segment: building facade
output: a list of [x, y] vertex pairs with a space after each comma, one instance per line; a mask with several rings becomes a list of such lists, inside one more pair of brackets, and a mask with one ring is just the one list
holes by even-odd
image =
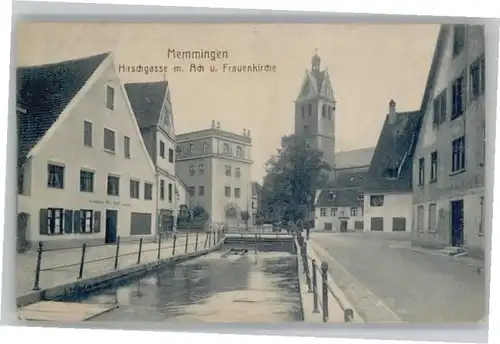
[[336, 232], [342, 232], [363, 229], [363, 192], [356, 188], [344, 188], [342, 189], [323, 189], [317, 191], [315, 202], [315, 230], [324, 230]]
[[413, 225], [412, 240], [414, 244], [436, 247], [452, 246], [465, 248], [473, 255], [484, 255], [484, 196], [485, 154], [485, 60], [484, 27], [479, 25], [443, 25], [440, 30], [424, 96], [422, 107], [425, 114], [422, 129], [418, 140], [413, 167], [413, 209], [415, 220]]
[[[211, 128], [203, 130], [177, 135], [176, 166], [177, 175], [186, 184], [192, 206], [202, 205], [209, 214], [211, 223], [226, 223], [230, 226], [243, 226], [242, 212], [248, 212], [251, 217], [252, 188], [251, 173], [252, 160], [251, 155], [251, 140], [250, 131], [244, 130], [242, 135], [229, 132], [220, 129], [220, 125], [213, 122]], [[250, 217], [249, 223], [254, 223]]]
[[306, 70], [299, 94], [295, 102], [295, 134], [304, 138], [309, 144], [312, 147], [322, 151], [325, 161], [333, 168], [335, 165], [335, 120], [336, 102], [329, 74], [327, 69], [321, 70], [321, 60], [317, 53], [312, 57], [311, 64], [311, 70]]
[[158, 232], [172, 231], [176, 220], [178, 206], [175, 192], [177, 180], [175, 173], [175, 148], [176, 142], [174, 121], [168, 81], [139, 83], [124, 84], [137, 120], [145, 146], [156, 168], [155, 182], [157, 186], [155, 197], [155, 201], [157, 209], [157, 216]]
[[44, 65], [17, 68], [17, 92], [18, 102], [23, 111], [18, 113], [18, 212], [23, 224], [18, 230], [25, 233], [26, 240], [50, 242], [65, 240], [79, 240], [112, 243], [119, 236], [124, 239], [135, 236], [154, 236], [156, 231], [155, 216], [155, 169], [143, 141], [124, 87], [121, 83], [111, 52], [90, 57]]
[[418, 134], [420, 130], [422, 116], [420, 111], [404, 112], [397, 112], [395, 103], [392, 99], [389, 104], [389, 109], [377, 143], [364, 186], [364, 231], [397, 232], [411, 232], [412, 214], [412, 161]]

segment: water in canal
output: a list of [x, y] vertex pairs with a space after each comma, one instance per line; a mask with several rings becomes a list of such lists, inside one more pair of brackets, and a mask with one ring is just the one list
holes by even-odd
[[79, 302], [92, 303], [110, 303], [120, 305], [116, 309], [91, 319], [90, 321], [169, 321], [218, 323], [223, 322], [268, 323], [283, 323], [303, 320], [297, 276], [297, 260], [292, 254], [285, 252], [260, 252], [255, 254], [250, 250], [247, 254], [222, 256], [224, 252], [214, 252], [202, 257], [171, 267], [165, 268], [150, 275], [118, 287], [111, 288], [80, 298]]

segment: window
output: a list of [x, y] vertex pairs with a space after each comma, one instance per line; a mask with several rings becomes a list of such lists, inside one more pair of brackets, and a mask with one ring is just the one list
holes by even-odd
[[305, 117], [305, 106], [301, 106], [301, 115], [304, 120]]
[[63, 227], [64, 213], [63, 209], [57, 208], [49, 208], [47, 209], [48, 213], [48, 234], [63, 234]]
[[64, 175], [65, 167], [63, 166], [56, 165], [52, 164], [48, 164], [48, 180], [47, 185], [49, 188], [64, 189]]
[[208, 153], [208, 149], [209, 147], [207, 143], [203, 143], [202, 150], [203, 148], [203, 153]]
[[171, 202], [172, 202], [173, 196], [173, 186], [170, 182], [168, 185], [168, 201]]
[[165, 144], [164, 142], [160, 140], [160, 157], [165, 158]]
[[179, 146], [176, 150], [176, 157], [178, 158], [182, 157], [182, 148], [180, 147]]
[[405, 232], [406, 230], [406, 218], [404, 217], [393, 217], [392, 220], [393, 224], [392, 231], [395, 232]]
[[174, 153], [173, 149], [169, 148], [169, 154], [168, 159], [170, 163], [173, 163], [174, 161]]
[[24, 169], [21, 165], [19, 168], [18, 166], [18, 181], [17, 179], [18, 185], [18, 194], [24, 194]]
[[106, 107], [111, 110], [114, 110], [114, 97], [115, 95], [114, 90], [115, 92], [114, 88], [108, 85], [106, 88]]
[[430, 177], [430, 181], [433, 182], [437, 180], [437, 171], [438, 155], [437, 151], [435, 151], [431, 153], [431, 162]]
[[437, 207], [435, 203], [431, 203], [433, 204], [429, 204], [428, 215], [428, 231], [431, 232], [431, 233], [436, 231], [437, 229]]
[[191, 176], [194, 176], [195, 174], [195, 167], [194, 165], [190, 165], [189, 168], [189, 172]]
[[485, 121], [483, 121], [482, 128], [483, 140], [482, 144], [481, 159], [481, 164], [483, 164], [485, 163], [486, 151], [486, 136]]
[[465, 137], [463, 136], [454, 140], [452, 143], [452, 172], [463, 171], [465, 168]]
[[165, 199], [165, 182], [162, 178], [162, 180], [160, 180], [160, 199], [163, 200]]
[[484, 197], [480, 197], [480, 219], [479, 223], [478, 232], [479, 235], [483, 235], [484, 233]]
[[241, 192], [240, 188], [236, 188], [234, 189], [235, 197], [236, 198], [240, 198], [241, 194]]
[[235, 174], [236, 178], [240, 178], [241, 176], [241, 170], [238, 166], [236, 169], [235, 167]]
[[128, 159], [130, 159], [131, 155], [130, 148], [130, 138], [128, 136], [124, 136], [124, 157]]
[[482, 56], [472, 63], [469, 68], [470, 82], [470, 100], [474, 100], [476, 98], [480, 95], [484, 93], [485, 83], [485, 73], [484, 68], [485, 66], [484, 61], [486, 57]]
[[153, 192], [152, 193], [153, 185], [150, 183], [145, 183], [144, 186], [144, 199], [147, 200], [152, 200], [152, 196]]
[[326, 215], [326, 208], [320, 208], [320, 215], [321, 217], [325, 217]]
[[194, 144], [190, 144], [189, 147], [189, 151], [191, 154], [194, 150]]
[[356, 207], [351, 207], [350, 212], [350, 216], [358, 216], [358, 208]]
[[370, 205], [373, 207], [380, 207], [384, 205], [384, 196], [382, 195], [374, 195], [370, 196]]
[[464, 98], [463, 100], [464, 92], [464, 79], [463, 75], [455, 80], [452, 84], [452, 109], [451, 118], [452, 120], [462, 115], [464, 110]]
[[93, 230], [93, 211], [91, 210], [85, 209], [81, 209], [80, 212], [80, 221], [81, 221], [80, 225], [80, 229], [82, 233], [91, 233]]
[[83, 192], [93, 192], [94, 180], [94, 173], [89, 171], [81, 170], [80, 173], [80, 191]]
[[329, 192], [328, 196], [328, 200], [331, 201], [333, 201], [335, 198], [335, 194], [333, 192]]
[[335, 207], [333, 208], [331, 208], [331, 216], [336, 217], [337, 215], [337, 208]]
[[225, 143], [224, 142], [223, 148], [223, 152], [227, 154], [228, 152], [229, 154], [229, 144]]
[[229, 165], [225, 165], [225, 175], [227, 176], [231, 176], [231, 166]]
[[199, 173], [200, 175], [204, 174], [205, 169], [204, 168], [204, 164], [200, 164], [198, 167]]
[[481, 79], [480, 88], [482, 93], [486, 92], [485, 91], [485, 78], [486, 80], [485, 73], [485, 58], [484, 55], [482, 59], [480, 59], [480, 69]]
[[326, 117], [327, 111], [327, 105], [325, 104], [323, 104], [321, 111], [322, 117]]
[[104, 149], [113, 152], [115, 152], [115, 132], [112, 130], [105, 128], [104, 129]]
[[441, 94], [436, 97], [433, 102], [433, 126], [438, 128], [440, 124], [446, 120], [447, 104], [447, 90], [445, 89]]
[[331, 120], [332, 118], [333, 108], [330, 106], [328, 106], [328, 119]]
[[195, 195], [195, 188], [194, 186], [190, 186], [189, 188], [188, 186], [188, 192], [191, 197], [194, 197]]
[[226, 197], [230, 197], [231, 195], [231, 188], [227, 186], [225, 188], [225, 195]]
[[303, 129], [303, 133], [306, 134], [310, 133], [309, 132], [309, 128], [308, 125], [304, 125]]
[[117, 176], [108, 175], [107, 182], [107, 195], [114, 196], [119, 196], [119, 177]]
[[92, 123], [87, 121], [84, 121], [84, 146], [87, 147], [92, 147]]
[[199, 196], [204, 196], [204, 186], [199, 186]]
[[387, 167], [386, 170], [386, 175], [388, 179], [397, 179], [398, 177], [398, 170], [400, 170], [396, 167]]
[[237, 158], [238, 157], [243, 157], [242, 148], [241, 146], [237, 146], [236, 151]]
[[453, 57], [457, 56], [463, 49], [465, 45], [466, 28], [465, 25], [455, 25], [453, 28]]
[[311, 116], [312, 116], [312, 104], [308, 104], [308, 115]]
[[420, 158], [419, 161], [419, 174], [418, 181], [419, 185], [423, 185], [425, 181], [425, 160], [424, 158]]
[[417, 207], [417, 231], [419, 232], [423, 232], [424, 230], [424, 207], [425, 206], [421, 205]]
[[137, 199], [139, 199], [139, 194], [140, 194], [139, 190], [140, 186], [140, 182], [135, 180], [130, 180], [130, 198]]
[[339, 218], [340, 217], [344, 217], [345, 215], [345, 214], [344, 210], [340, 210]]

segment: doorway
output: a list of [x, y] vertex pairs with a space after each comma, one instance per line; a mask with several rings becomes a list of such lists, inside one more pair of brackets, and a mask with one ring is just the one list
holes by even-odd
[[105, 243], [115, 243], [117, 239], [117, 210], [106, 210], [106, 214], [105, 235]]
[[341, 220], [340, 225], [340, 232], [347, 232], [348, 222], [347, 220]]
[[455, 247], [459, 247], [463, 245], [463, 237], [464, 235], [463, 231], [464, 227], [463, 204], [463, 200], [457, 200], [451, 202], [451, 244]]

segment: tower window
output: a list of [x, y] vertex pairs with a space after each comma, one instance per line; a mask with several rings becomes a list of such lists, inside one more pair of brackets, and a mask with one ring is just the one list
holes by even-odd
[[312, 104], [308, 104], [308, 115], [311, 116], [312, 116]]
[[328, 119], [330, 120], [332, 119], [332, 115], [333, 109], [332, 111], [332, 106], [329, 106], [328, 109]]

